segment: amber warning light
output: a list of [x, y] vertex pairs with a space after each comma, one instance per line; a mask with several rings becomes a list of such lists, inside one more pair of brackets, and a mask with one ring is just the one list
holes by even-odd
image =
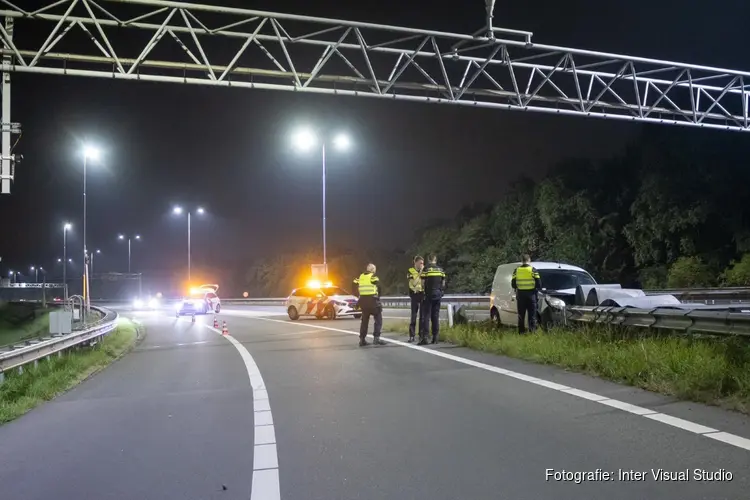
[[332, 282], [327, 282], [321, 283], [321, 281], [320, 280], [316, 280], [312, 279], [314, 280], [309, 280], [306, 285], [307, 288], [313, 288], [315, 289], [333, 287]]

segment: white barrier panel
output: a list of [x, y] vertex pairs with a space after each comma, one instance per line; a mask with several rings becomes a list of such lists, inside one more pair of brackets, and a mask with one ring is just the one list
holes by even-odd
[[617, 300], [618, 298], [622, 298], [645, 297], [646, 295], [642, 290], [636, 289], [605, 288], [593, 287], [588, 293], [585, 306], [598, 306], [603, 301], [609, 299]]
[[621, 284], [598, 284], [596, 285], [579, 285], [576, 287], [575, 298], [575, 305], [580, 306], [586, 305], [587, 298], [591, 290], [595, 288], [610, 288], [621, 289]]

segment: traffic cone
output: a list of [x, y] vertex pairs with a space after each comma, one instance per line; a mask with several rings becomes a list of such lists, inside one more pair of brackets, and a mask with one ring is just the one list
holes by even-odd
[[222, 331], [222, 335], [228, 335], [229, 333], [228, 328], [226, 322], [227, 321], [223, 321]]
[[218, 319], [214, 316], [213, 324], [213, 328], [214, 328], [218, 329], [219, 327]]

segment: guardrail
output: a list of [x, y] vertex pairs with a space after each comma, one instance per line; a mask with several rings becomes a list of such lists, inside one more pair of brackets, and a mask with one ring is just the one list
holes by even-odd
[[24, 366], [30, 363], [37, 364], [39, 360], [55, 354], [61, 355], [64, 350], [84, 344], [91, 345], [98, 342], [106, 335], [116, 328], [117, 313], [103, 308], [97, 308], [104, 316], [102, 320], [95, 325], [82, 330], [75, 331], [69, 334], [52, 336], [53, 337], [26, 341], [23, 345], [10, 346], [10, 350], [0, 352], [0, 384], [4, 381], [5, 373], [13, 369], [18, 369], [22, 371]]
[[[646, 295], [673, 295], [682, 302], [689, 303], [703, 303], [707, 304], [728, 303], [739, 303], [750, 302], [750, 287], [738, 287], [734, 288], [713, 288], [644, 290]], [[450, 302], [461, 305], [476, 306], [484, 306], [488, 304], [490, 299], [489, 295], [467, 294], [451, 294], [443, 296], [443, 302]], [[279, 306], [285, 304], [286, 297], [278, 297], [276, 298], [234, 298], [222, 299], [222, 304], [235, 305], [258, 305]], [[380, 301], [387, 307], [397, 307], [409, 305], [411, 299], [407, 296], [383, 296]]]
[[[286, 303], [287, 297], [281, 298], [240, 298], [222, 299], [222, 304], [231, 305], [254, 305], [281, 306]], [[450, 302], [462, 305], [479, 305], [486, 306], [489, 302], [489, 296], [475, 295], [445, 295], [442, 299], [444, 303]], [[381, 298], [381, 303], [386, 307], [403, 307], [410, 304], [410, 298], [407, 296], [385, 296]]]
[[575, 306], [567, 308], [567, 320], [576, 322], [605, 324], [675, 331], [683, 333], [704, 333], [718, 335], [735, 335], [750, 336], [750, 314], [732, 310], [722, 311], [674, 309], [661, 308], [651, 309], [643, 309], [619, 307], [581, 307]]

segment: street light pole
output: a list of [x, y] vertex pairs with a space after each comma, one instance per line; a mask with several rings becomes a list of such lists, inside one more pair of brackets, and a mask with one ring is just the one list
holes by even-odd
[[192, 284], [191, 277], [191, 211], [188, 211], [187, 217], [188, 223], [188, 282]]
[[67, 256], [67, 232], [70, 227], [70, 224], [65, 224], [63, 230], [64, 228], [63, 247], [63, 274], [64, 296], [64, 300], [67, 301], [67, 266], [68, 261]]
[[[129, 236], [127, 237], [128, 247], [128, 274], [132, 273], [131, 272], [131, 255], [132, 257], [131, 237]], [[126, 238], [124, 234], [120, 234], [117, 238], [124, 241]], [[134, 237], [135, 240], [139, 240], [141, 239], [140, 235], [136, 234]]]
[[[188, 280], [190, 283], [192, 278], [191, 275], [192, 260], [191, 253], [191, 232], [192, 234], [191, 226], [192, 210], [187, 210], [187, 220], [188, 226], [187, 237], [188, 265]], [[180, 206], [174, 206], [173, 209], [173, 214], [177, 215], [181, 215], [183, 212], [183, 208]], [[199, 215], [203, 215], [206, 211], [200, 206], [196, 208], [196, 213]]]
[[322, 213], [323, 231], [323, 259], [324, 271], [326, 275], [326, 279], [328, 278], [327, 273], [327, 255], [326, 232], [326, 153], [325, 140], [322, 144], [322, 197], [323, 209]]
[[[327, 172], [326, 151], [327, 143], [330, 138], [326, 136], [321, 141], [322, 177], [322, 200], [323, 204], [322, 211], [323, 239], [323, 261], [324, 271], [327, 280], [327, 244], [326, 187], [326, 178]], [[308, 130], [301, 130], [293, 138], [296, 145], [300, 150], [307, 151], [314, 147], [318, 139], [312, 131]], [[339, 134], [334, 137], [332, 143], [333, 147], [340, 150], [348, 149], [350, 142], [349, 137], [343, 134]]]
[[85, 300], [87, 312], [90, 306], [89, 291], [89, 277], [88, 264], [87, 241], [86, 237], [87, 235], [87, 200], [86, 196], [87, 176], [87, 166], [89, 153], [88, 150], [84, 150], [83, 181], [83, 236], [84, 258], [84, 274], [83, 295]]
[[96, 160], [99, 156], [99, 151], [93, 147], [85, 146], [83, 152], [84, 159], [83, 168], [83, 236], [84, 258], [84, 277], [83, 294], [87, 311], [90, 311], [89, 274], [89, 258], [87, 250], [87, 198], [86, 194], [87, 188], [87, 166], [89, 158]]
[[91, 274], [95, 274], [94, 271], [94, 264], [95, 256], [96, 254], [100, 254], [101, 252], [100, 250], [96, 250], [92, 252], [90, 256], [90, 270]]

